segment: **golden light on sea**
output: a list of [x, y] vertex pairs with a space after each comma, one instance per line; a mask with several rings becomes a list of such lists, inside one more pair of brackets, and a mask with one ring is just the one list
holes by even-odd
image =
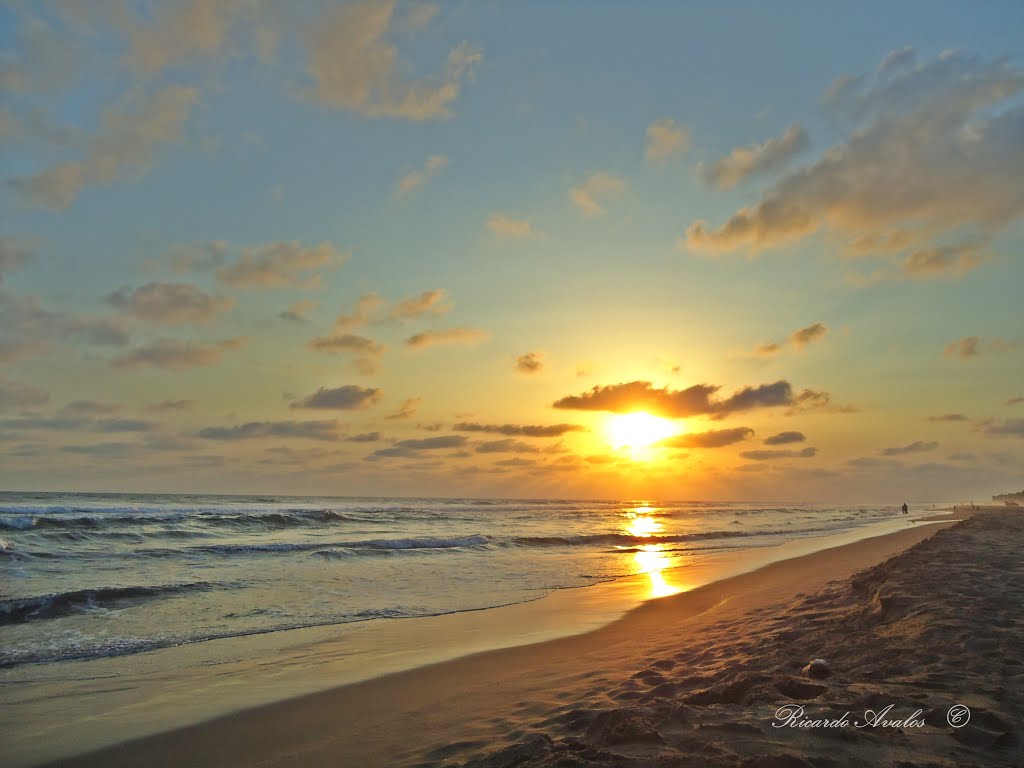
[[657, 598], [675, 594], [684, 590], [684, 587], [673, 584], [666, 578], [665, 571], [672, 566], [671, 559], [661, 552], [660, 545], [654, 544], [650, 545], [643, 545], [638, 551], [634, 552], [634, 559], [640, 573], [644, 573], [648, 576], [650, 583], [649, 589], [651, 598]]

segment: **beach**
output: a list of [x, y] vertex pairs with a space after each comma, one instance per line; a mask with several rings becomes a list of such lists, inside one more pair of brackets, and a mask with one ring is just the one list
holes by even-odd
[[[983, 512], [961, 523], [936, 522], [774, 563], [754, 571], [646, 603], [615, 622], [587, 633], [519, 647], [485, 652], [244, 711], [64, 761], [60, 765], [357, 765], [361, 766], [736, 765], [1019, 765], [1024, 661], [1018, 635], [1024, 575], [1015, 551], [1024, 523], [1017, 512]], [[803, 705], [807, 719], [863, 719], [892, 705], [880, 724], [867, 727], [775, 727], [780, 707]], [[956, 730], [945, 721], [948, 710], [957, 703], [971, 708], [970, 723]], [[811, 678], [800, 670], [816, 657], [828, 660], [831, 675]], [[923, 725], [885, 725], [918, 712]]]

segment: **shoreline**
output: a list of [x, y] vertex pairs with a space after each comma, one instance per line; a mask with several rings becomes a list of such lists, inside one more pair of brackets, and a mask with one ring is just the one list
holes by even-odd
[[[700, 623], [702, 614], [734, 611], [743, 606], [776, 604], [799, 586], [817, 587], [884, 559], [952, 524], [948, 519], [937, 524], [904, 526], [898, 531], [822, 549], [759, 565], [748, 561], [750, 568], [681, 593], [642, 603], [622, 617], [575, 634], [497, 649], [483, 649], [421, 666], [257, 706], [129, 742], [101, 748], [98, 752], [63, 760], [61, 765], [114, 765], [166, 759], [166, 764], [228, 765], [273, 764], [324, 740], [320, 727], [333, 734], [331, 760], [367, 766], [403, 764], [398, 742], [388, 740], [396, 721], [438, 718], [445, 711], [452, 719], [427, 730], [448, 735], [475, 721], [471, 714], [475, 709], [492, 710], [499, 704], [487, 696], [488, 686], [473, 681], [503, 679], [507, 696], [510, 666], [525, 695], [550, 686], [575, 661], [577, 668], [569, 677], [587, 677], [588, 661], [580, 661], [613, 646], [621, 651], [624, 642], [638, 632], [646, 635], [675, 622]], [[330, 655], [323, 643], [312, 643], [281, 666], [254, 665], [252, 675], [291, 676], [300, 666], [310, 670], [310, 654]], [[229, 755], [217, 746], [224, 741], [239, 745], [240, 731], [262, 734], [250, 748]], [[505, 614], [504, 632], [518, 631], [516, 612], [506, 608], [488, 612], [489, 624], [498, 614]], [[337, 719], [339, 711], [351, 738], [347, 740], [360, 753], [345, 753]], [[547, 603], [549, 617], [556, 619], [561, 601], [550, 597], [524, 605]], [[459, 694], [468, 700], [488, 699], [472, 710], [451, 703]], [[594, 594], [611, 583], [581, 590], [561, 591]], [[401, 713], [418, 702], [423, 708], [417, 715]], [[448, 632], [467, 631], [449, 622]], [[553, 668], [547, 663], [552, 654], [560, 660]], [[629, 653], [635, 653], [634, 643], [627, 643]], [[188, 755], [177, 751], [187, 745]]]

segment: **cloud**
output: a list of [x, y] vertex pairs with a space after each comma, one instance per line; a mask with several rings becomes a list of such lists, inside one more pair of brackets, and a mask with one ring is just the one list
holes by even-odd
[[121, 406], [115, 403], [105, 403], [93, 400], [77, 400], [67, 403], [60, 411], [61, 415], [70, 416], [85, 416], [87, 417], [109, 415], [116, 413], [121, 409]]
[[444, 344], [476, 344], [488, 338], [487, 332], [476, 329], [460, 327], [451, 329], [437, 330], [429, 330], [412, 335], [405, 340], [405, 344], [409, 347], [415, 349]]
[[403, 401], [396, 411], [385, 417], [386, 420], [397, 420], [409, 418], [414, 415], [418, 407], [422, 401], [422, 397], [412, 397]]
[[109, 433], [126, 432], [148, 432], [156, 428], [157, 424], [155, 422], [137, 419], [102, 419], [95, 422], [93, 428], [96, 431]]
[[884, 68], [869, 85], [867, 78], [849, 79], [827, 94], [828, 108], [852, 125], [848, 138], [806, 166], [793, 171], [765, 192], [758, 204], [739, 210], [716, 230], [703, 221], [693, 222], [686, 231], [686, 244], [690, 249], [723, 252], [745, 247], [753, 251], [779, 247], [826, 228], [854, 243], [874, 234], [899, 232], [913, 242], [930, 241], [930, 247], [953, 250], [923, 251], [906, 262], [905, 275], [924, 276], [963, 271], [979, 262], [964, 244], [983, 242], [1024, 214], [1024, 188], [1013, 159], [1024, 154], [1024, 107], [1015, 101], [1024, 88], [1024, 76], [1004, 61], [992, 62], [957, 52], [947, 52], [935, 59], [909, 68]]
[[755, 461], [765, 461], [777, 459], [796, 458], [809, 458], [814, 457], [817, 453], [817, 449], [813, 447], [809, 447], [799, 450], [760, 450], [744, 451], [739, 454], [742, 458]]
[[475, 452], [484, 454], [495, 453], [536, 453], [540, 451], [536, 446], [513, 438], [506, 438], [498, 440], [485, 442], [478, 444], [475, 448]]
[[984, 338], [976, 336], [971, 336], [949, 343], [944, 349], [944, 357], [953, 357], [966, 360], [982, 355], [983, 351], [987, 354], [993, 352], [1001, 352], [1015, 348], [1015, 344], [999, 338]]
[[828, 333], [828, 329], [822, 322], [817, 322], [812, 325], [793, 332], [789, 338], [791, 344], [801, 350], [813, 342], [822, 338]]
[[123, 346], [129, 342], [129, 335], [118, 322], [105, 318], [99, 319], [72, 315], [45, 309], [35, 297], [23, 297], [0, 289], [0, 361], [11, 361], [40, 353], [53, 341], [74, 341], [99, 346]]
[[400, 320], [409, 319], [429, 314], [438, 315], [448, 313], [452, 308], [451, 302], [445, 303], [446, 292], [442, 289], [424, 291], [415, 296], [396, 302], [391, 311], [391, 318]]
[[787, 412], [787, 416], [803, 412], [813, 411], [846, 414], [859, 412], [859, 408], [853, 405], [834, 404], [830, 394], [826, 392], [805, 388], [795, 395], [793, 407]]
[[782, 380], [769, 384], [743, 388], [724, 400], [710, 399], [721, 387], [705, 384], [695, 385], [683, 390], [671, 390], [667, 388], [655, 388], [647, 380], [604, 386], [596, 386], [582, 395], [564, 397], [554, 403], [552, 407], [562, 409], [593, 410], [626, 413], [642, 409], [655, 414], [671, 418], [708, 414], [720, 417], [733, 413], [758, 408], [797, 404], [799, 400], [794, 397], [789, 382]]
[[495, 213], [488, 218], [486, 225], [494, 234], [501, 238], [518, 239], [531, 239], [541, 234], [535, 231], [529, 219], [515, 219], [503, 214]]
[[307, 346], [316, 351], [333, 354], [340, 353], [354, 353], [353, 364], [359, 372], [369, 375], [376, 371], [378, 361], [385, 348], [382, 344], [363, 336], [345, 333], [313, 338], [309, 341]]
[[178, 325], [186, 323], [205, 323], [234, 306], [234, 298], [215, 296], [206, 293], [194, 285], [186, 283], [152, 282], [133, 289], [125, 286], [108, 295], [106, 301], [121, 312], [131, 315], [145, 322], [160, 325]]
[[361, 295], [351, 313], [340, 312], [335, 323], [335, 329], [339, 331], [350, 330], [369, 323], [377, 315], [379, 310], [385, 306], [387, 302], [377, 294], [373, 292]]
[[984, 250], [988, 239], [977, 237], [954, 244], [937, 246], [911, 252], [906, 258], [903, 264], [903, 272], [907, 275], [915, 277], [950, 276], [962, 276], [986, 261]]
[[464, 80], [471, 79], [473, 67], [482, 60], [482, 54], [464, 41], [449, 52], [444, 66], [438, 74], [417, 79], [405, 77], [411, 66], [402, 60], [397, 49], [388, 39], [395, 21], [395, 0], [369, 0], [335, 6], [307, 30], [305, 40], [308, 57], [306, 68], [313, 84], [306, 94], [321, 105], [350, 110], [369, 117], [392, 117], [417, 121], [450, 117], [452, 105], [459, 95]]
[[[822, 338], [827, 334], [829, 329], [822, 322], [817, 322], [809, 326], [795, 331], [788, 336], [788, 344], [798, 350], [802, 350], [810, 344]], [[756, 346], [750, 355], [756, 358], [769, 358], [781, 354], [785, 349], [784, 345], [773, 341], [769, 341]]]
[[802, 432], [796, 431], [784, 431], [766, 438], [763, 441], [765, 445], [779, 445], [805, 442], [806, 438]]
[[395, 197], [403, 197], [423, 186], [431, 177], [448, 165], [448, 158], [443, 155], [432, 155], [427, 158], [422, 168], [411, 171], [400, 178], [395, 187]]
[[383, 395], [382, 391], [377, 388], [364, 388], [357, 385], [346, 385], [332, 389], [320, 388], [313, 394], [291, 404], [290, 409], [324, 409], [355, 410], [367, 408], [377, 404]]
[[572, 431], [585, 431], [584, 427], [574, 424], [530, 425], [502, 424], [504, 425], [484, 424], [469, 422], [461, 422], [453, 426], [454, 431], [467, 432], [479, 432], [499, 434], [511, 436], [546, 437], [553, 437], [560, 436]]
[[997, 436], [1008, 436], [1024, 438], [1024, 419], [1018, 418], [1014, 419], [1007, 419], [1000, 423], [989, 425], [985, 430], [986, 434]]
[[37, 252], [37, 246], [34, 244], [22, 242], [12, 237], [1, 237], [0, 242], [0, 283], [4, 281], [5, 274], [15, 270], [34, 257]]
[[150, 405], [146, 409], [154, 412], [183, 411], [192, 408], [192, 401], [183, 399], [172, 400], [168, 399]]
[[697, 433], [689, 433], [666, 439], [661, 443], [667, 447], [682, 448], [715, 448], [727, 446], [747, 440], [754, 435], [754, 430], [746, 427], [738, 427], [729, 429], [713, 430]]
[[296, 284], [302, 275], [313, 270], [335, 268], [347, 261], [348, 256], [326, 241], [311, 247], [305, 247], [299, 242], [279, 242], [243, 249], [240, 256], [232, 263], [217, 270], [217, 278], [223, 283], [236, 287], [263, 288]]
[[70, 445], [62, 446], [60, 450], [69, 453], [103, 457], [107, 458], [128, 456], [137, 453], [139, 449], [138, 445], [132, 443], [120, 442], [105, 442], [103, 443], [93, 443], [85, 445]]
[[318, 303], [310, 300], [299, 300], [291, 305], [285, 310], [279, 313], [277, 317], [281, 319], [296, 323], [304, 323], [309, 313], [318, 306]]
[[670, 118], [663, 118], [652, 123], [647, 129], [646, 159], [650, 162], [656, 162], [663, 161], [677, 154], [685, 153], [689, 149], [690, 143], [689, 132], [684, 128], [678, 127], [675, 120]]
[[382, 437], [381, 432], [376, 432], [361, 433], [345, 438], [347, 442], [359, 443], [378, 442]]
[[1024, 402], [1024, 397], [1011, 397], [1005, 402], [1004, 406], [1013, 406]]
[[793, 124], [787, 128], [781, 136], [771, 138], [763, 143], [735, 148], [727, 155], [717, 160], [703, 174], [707, 183], [720, 188], [730, 188], [755, 175], [772, 172], [781, 169], [797, 154], [808, 148], [809, 142], [805, 131], [799, 124]]
[[232, 441], [272, 437], [279, 438], [300, 438], [327, 441], [335, 441], [341, 438], [340, 425], [336, 420], [317, 420], [313, 421], [255, 421], [233, 426], [203, 428], [197, 433], [200, 438], [211, 440]]
[[933, 442], [916, 441], [906, 445], [886, 448], [881, 451], [881, 455], [890, 457], [931, 451], [935, 449], [939, 446], [939, 442]]
[[171, 270], [179, 275], [192, 272], [205, 272], [221, 266], [226, 262], [230, 249], [229, 244], [223, 241], [211, 241], [211, 242], [192, 245], [181, 245], [173, 247], [170, 251], [168, 256]]
[[389, 448], [379, 449], [365, 458], [372, 461], [381, 458], [416, 458], [423, 452], [462, 447], [468, 442], [465, 436], [451, 435], [427, 438], [402, 440], [395, 443]]
[[544, 368], [543, 357], [543, 353], [537, 352], [530, 352], [517, 357], [515, 365], [517, 371], [524, 374], [533, 374], [538, 373]]
[[783, 348], [780, 344], [773, 342], [765, 342], [755, 347], [753, 354], [756, 357], [766, 358], [775, 356], [782, 352]]
[[204, 367], [213, 365], [219, 362], [225, 351], [240, 348], [244, 342], [240, 337], [211, 343], [185, 342], [173, 339], [162, 338], [145, 345], [137, 347], [113, 358], [111, 362], [116, 367], [131, 367], [150, 366], [172, 370], [180, 370], [192, 367]]
[[60, 210], [69, 208], [86, 184], [108, 184], [117, 181], [132, 181], [141, 177], [156, 164], [158, 149], [178, 140], [192, 107], [199, 97], [195, 89], [178, 85], [173, 85], [108, 109], [104, 112], [101, 130], [90, 140], [84, 158], [53, 166], [33, 176], [18, 178], [8, 182], [15, 193], [28, 203]]
[[569, 192], [570, 200], [581, 214], [588, 217], [595, 217], [604, 215], [608, 212], [602, 204], [619, 196], [625, 188], [624, 181], [605, 172], [592, 173], [578, 186], [571, 188]]
[[0, 409], [32, 407], [42, 405], [49, 401], [50, 395], [47, 391], [34, 387], [13, 383], [0, 378]]
[[233, 16], [244, 6], [233, 2], [212, 3], [207, 0], [189, 0], [175, 5], [163, 5], [151, 22], [142, 25], [133, 19], [128, 31], [129, 50], [125, 58], [129, 67], [145, 75], [154, 76], [177, 64], [186, 63], [200, 56], [210, 56], [218, 52], [224, 44]]
[[949, 413], [937, 416], [929, 416], [926, 420], [934, 422], [963, 422], [970, 421], [966, 415], [959, 413]]

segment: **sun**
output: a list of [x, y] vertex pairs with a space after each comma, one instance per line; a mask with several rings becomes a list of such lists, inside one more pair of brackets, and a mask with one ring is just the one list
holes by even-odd
[[624, 449], [634, 451], [647, 448], [664, 439], [677, 434], [680, 430], [672, 421], [651, 415], [642, 411], [614, 416], [607, 423], [607, 434], [610, 445], [617, 450]]

